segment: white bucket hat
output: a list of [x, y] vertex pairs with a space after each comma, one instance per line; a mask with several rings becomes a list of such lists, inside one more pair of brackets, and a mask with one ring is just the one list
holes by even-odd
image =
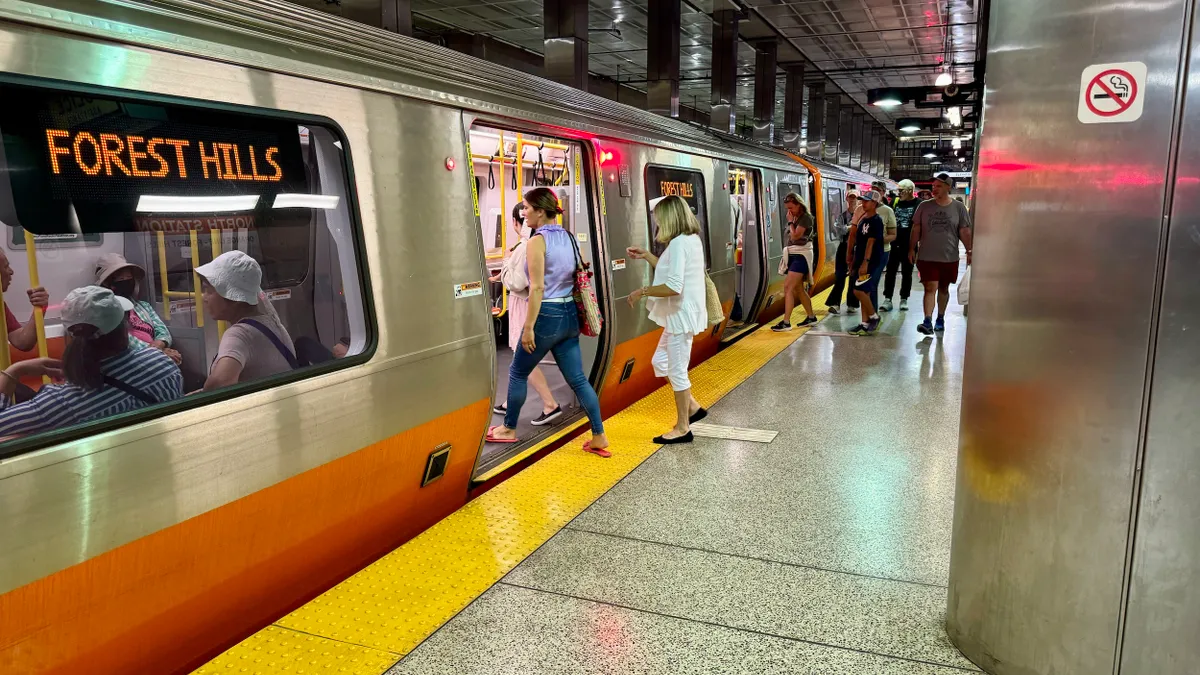
[[100, 255], [96, 261], [95, 275], [97, 284], [102, 286], [110, 276], [122, 269], [130, 268], [135, 279], [141, 281], [145, 276], [145, 271], [141, 266], [131, 263], [120, 253], [111, 252]]
[[133, 309], [133, 304], [125, 298], [118, 296], [108, 289], [99, 286], [91, 285], [72, 290], [64, 299], [61, 309], [61, 318], [66, 329], [81, 324], [94, 325], [100, 334], [107, 334], [115, 330], [124, 321], [126, 312]]
[[258, 296], [262, 292], [260, 287], [262, 274], [260, 265], [251, 257], [243, 252], [235, 250], [221, 254], [208, 263], [195, 268], [195, 272], [204, 278], [222, 298], [252, 305], [258, 305]]

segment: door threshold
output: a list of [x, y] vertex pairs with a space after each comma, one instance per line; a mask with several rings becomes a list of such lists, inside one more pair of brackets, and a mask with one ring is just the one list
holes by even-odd
[[721, 339], [721, 343], [729, 343], [753, 331], [762, 325], [758, 323], [746, 323], [739, 327], [732, 333], [726, 332]]

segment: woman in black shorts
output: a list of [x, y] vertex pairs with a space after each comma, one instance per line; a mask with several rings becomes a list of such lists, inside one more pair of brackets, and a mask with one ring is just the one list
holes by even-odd
[[812, 282], [813, 252], [812, 242], [816, 231], [814, 220], [798, 194], [793, 192], [786, 195], [783, 200], [787, 213], [788, 242], [786, 248], [785, 310], [782, 320], [771, 328], [774, 332], [787, 331], [792, 329], [790, 321], [797, 292], [807, 317], [796, 325], [803, 327], [818, 323], [807, 289], [807, 284]]

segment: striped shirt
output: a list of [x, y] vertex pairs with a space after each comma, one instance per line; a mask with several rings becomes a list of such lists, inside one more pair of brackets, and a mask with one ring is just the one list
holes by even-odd
[[[89, 390], [73, 384], [54, 384], [43, 386], [32, 400], [16, 405], [9, 396], [0, 395], [0, 436], [35, 433], [67, 427], [143, 408], [149, 405], [140, 399], [108, 384], [97, 390]], [[144, 348], [139, 350], [128, 349], [122, 353], [104, 360], [100, 366], [103, 374], [136, 388], [160, 402], [166, 402], [182, 397], [183, 381], [181, 371], [170, 358], [157, 349]]]

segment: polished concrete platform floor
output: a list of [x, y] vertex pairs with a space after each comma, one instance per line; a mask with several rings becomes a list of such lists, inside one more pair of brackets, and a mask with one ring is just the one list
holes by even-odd
[[711, 409], [710, 423], [779, 431], [771, 444], [714, 439], [659, 450], [521, 564], [397, 664], [389, 673], [665, 673], [942, 674], [978, 670], [950, 645], [944, 629], [965, 326], [961, 308], [952, 304], [946, 333], [933, 339], [915, 332], [922, 315], [919, 295], [908, 313], [891, 312], [877, 337], [845, 336], [858, 317], [830, 316]]

